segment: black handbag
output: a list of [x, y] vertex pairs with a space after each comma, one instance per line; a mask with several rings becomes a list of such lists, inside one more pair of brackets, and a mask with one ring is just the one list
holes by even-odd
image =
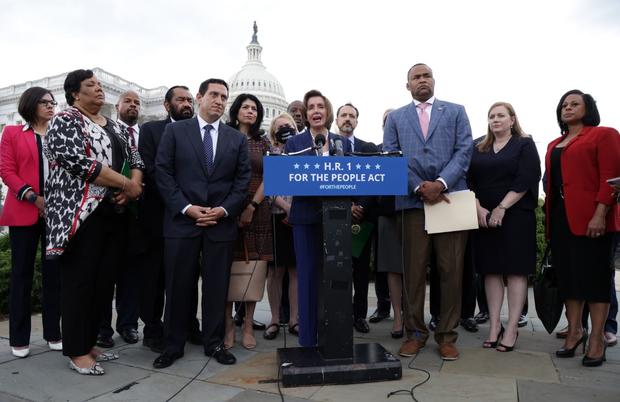
[[533, 289], [534, 293], [536, 312], [543, 325], [549, 334], [553, 332], [559, 322], [563, 309], [564, 302], [559, 293], [556, 270], [553, 266], [551, 253], [549, 244], [547, 246], [541, 264], [540, 269], [534, 281]]

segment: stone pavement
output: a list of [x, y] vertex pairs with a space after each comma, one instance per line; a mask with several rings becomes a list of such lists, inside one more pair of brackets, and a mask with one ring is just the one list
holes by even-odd
[[[512, 401], [545, 402], [620, 401], [620, 345], [607, 349], [607, 361], [601, 368], [586, 368], [581, 365], [581, 353], [570, 359], [557, 359], [553, 353], [562, 343], [546, 332], [535, 315], [533, 297], [530, 289], [530, 323], [520, 331], [516, 350], [509, 354], [480, 348], [487, 334], [488, 324], [482, 325], [478, 333], [469, 333], [460, 328], [458, 344], [462, 358], [453, 362], [444, 362], [439, 358], [435, 344], [431, 340], [415, 360], [403, 359], [403, 379], [396, 381], [349, 385], [290, 388], [282, 389], [285, 401], [385, 401], [390, 392], [410, 388], [426, 379], [427, 374], [417, 369], [426, 370], [430, 375], [429, 380], [414, 391], [418, 401]], [[167, 401], [191, 380], [189, 385], [174, 397], [172, 401], [280, 401], [277, 385], [278, 371], [275, 362], [275, 349], [285, 345], [282, 331], [274, 341], [262, 340], [262, 333], [256, 332], [258, 347], [251, 352], [238, 345], [231, 350], [239, 360], [235, 366], [223, 366], [212, 360], [204, 369], [206, 359], [200, 346], [187, 345], [184, 357], [167, 369], [157, 371], [151, 366], [156, 354], [138, 344], [128, 346], [117, 335], [115, 351], [122, 357], [114, 362], [103, 363], [106, 374], [100, 377], [79, 376], [68, 368], [68, 360], [59, 353], [50, 351], [42, 339], [40, 316], [33, 316], [31, 355], [25, 359], [16, 359], [11, 355], [8, 340], [8, 322], [0, 322], [0, 401]], [[392, 321], [385, 320], [378, 324], [371, 324], [371, 333], [362, 335], [355, 333], [355, 342], [379, 342], [396, 355], [401, 341], [389, 337]], [[265, 322], [271, 317], [265, 300], [257, 306], [256, 319]], [[402, 401], [412, 400], [409, 395], [393, 395], [389, 400]], [[289, 346], [297, 346], [296, 338], [288, 334], [286, 341]], [[369, 308], [374, 309], [375, 300], [371, 299]], [[368, 294], [375, 295], [372, 288]]]

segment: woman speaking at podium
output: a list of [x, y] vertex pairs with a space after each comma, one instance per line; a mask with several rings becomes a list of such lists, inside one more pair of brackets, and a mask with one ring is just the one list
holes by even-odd
[[[292, 203], [288, 222], [293, 225], [294, 246], [297, 264], [298, 287], [299, 323], [299, 345], [306, 347], [311, 347], [317, 345], [317, 299], [319, 267], [322, 261], [322, 253], [321, 246], [322, 232], [321, 197], [294, 196]], [[307, 129], [287, 141], [285, 148], [285, 153], [292, 153], [307, 150], [298, 154], [302, 156], [330, 156], [330, 144], [339, 139], [343, 143], [343, 152], [350, 152], [348, 141], [344, 141], [342, 137], [329, 131], [334, 116], [332, 106], [329, 100], [319, 90], [310, 90], [304, 96], [303, 101], [306, 111]]]

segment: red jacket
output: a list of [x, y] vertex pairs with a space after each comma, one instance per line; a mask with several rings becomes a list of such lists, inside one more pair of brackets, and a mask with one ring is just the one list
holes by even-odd
[[32, 128], [27, 128], [23, 125], [8, 126], [4, 128], [0, 144], [0, 176], [2, 180], [8, 187], [6, 198], [0, 219], [0, 226], [29, 226], [35, 224], [38, 219], [38, 208], [33, 204], [29, 203], [26, 199], [22, 199], [29, 188], [40, 195], [39, 180], [39, 158], [38, 149], [34, 132]]
[[[620, 176], [620, 133], [613, 128], [603, 127], [584, 127], [581, 131], [562, 151], [561, 165], [563, 184], [563, 191], [568, 222], [571, 231], [574, 235], [583, 236], [599, 202], [611, 206], [611, 210], [607, 213], [606, 231], [611, 232], [620, 230], [620, 220], [618, 216], [618, 206], [612, 194], [614, 190], [605, 180]], [[561, 137], [552, 141], [548, 146], [545, 161], [547, 176], [546, 194], [548, 198], [546, 202], [547, 229], [549, 227], [549, 210], [551, 203], [551, 174], [550, 157], [552, 149], [565, 138]]]

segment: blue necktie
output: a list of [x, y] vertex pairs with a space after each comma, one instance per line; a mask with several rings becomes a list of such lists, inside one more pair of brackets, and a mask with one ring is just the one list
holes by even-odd
[[211, 174], [213, 170], [214, 166], [214, 154], [213, 147], [212, 138], [210, 134], [210, 130], [214, 127], [208, 123], [204, 128], [204, 132], [203, 143], [205, 154], [206, 164], [208, 173]]

